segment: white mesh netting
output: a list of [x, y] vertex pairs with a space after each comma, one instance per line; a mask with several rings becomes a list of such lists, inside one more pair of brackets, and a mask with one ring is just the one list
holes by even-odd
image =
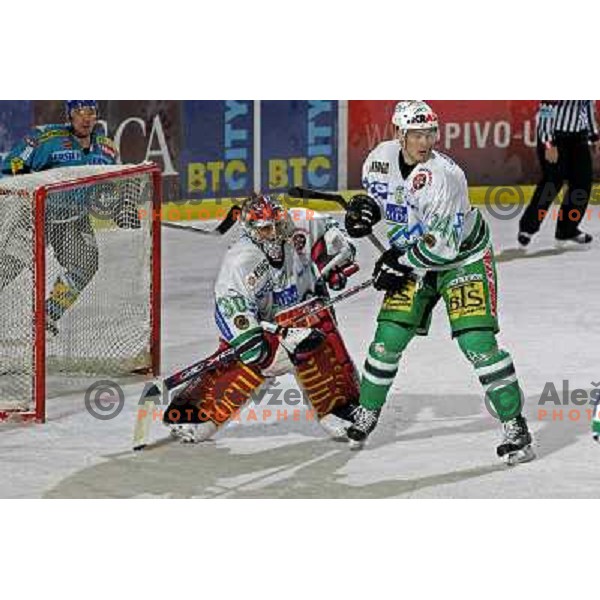
[[[50, 396], [66, 386], [70, 375], [100, 376], [124, 374], [150, 368], [152, 274], [153, 254], [152, 222], [153, 180], [151, 171], [121, 166], [84, 166], [57, 169], [26, 175], [0, 178], [0, 411], [33, 411], [34, 360], [34, 210], [36, 189], [55, 183], [73, 182], [68, 188], [48, 191], [45, 204], [46, 270], [45, 284], [46, 342], [46, 393]], [[110, 179], [93, 179], [110, 173]], [[81, 179], [90, 177], [91, 181], [82, 184]]]

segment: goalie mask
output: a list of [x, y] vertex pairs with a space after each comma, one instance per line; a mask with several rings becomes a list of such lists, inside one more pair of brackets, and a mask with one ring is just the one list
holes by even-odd
[[286, 211], [280, 202], [272, 196], [264, 195], [253, 195], [243, 203], [241, 218], [242, 227], [247, 236], [262, 249], [271, 263], [278, 267], [283, 262], [284, 254], [284, 244], [290, 237], [293, 231], [293, 225]]

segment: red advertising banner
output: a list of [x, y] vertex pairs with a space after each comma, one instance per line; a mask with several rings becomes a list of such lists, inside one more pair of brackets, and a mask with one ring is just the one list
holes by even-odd
[[[447, 153], [459, 163], [465, 171], [470, 185], [498, 185], [533, 184], [537, 182], [540, 173], [535, 150], [536, 143], [535, 116], [539, 101], [533, 100], [465, 101], [433, 101], [427, 101], [438, 114], [440, 121], [440, 137], [437, 148]], [[351, 190], [360, 188], [361, 166], [368, 152], [382, 140], [392, 138], [394, 134], [391, 118], [396, 101], [383, 100], [379, 101], [348, 101], [348, 186]], [[595, 156], [595, 175], [600, 174], [600, 158]]]

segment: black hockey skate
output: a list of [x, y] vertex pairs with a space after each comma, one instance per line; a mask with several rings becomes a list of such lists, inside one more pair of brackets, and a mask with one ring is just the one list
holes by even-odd
[[529, 462], [535, 458], [535, 454], [531, 446], [532, 442], [532, 438], [528, 428], [527, 423], [524, 417], [520, 416], [503, 423], [504, 437], [502, 442], [497, 448], [497, 454], [500, 458], [504, 458], [508, 465], [514, 465], [520, 463]]
[[354, 422], [361, 408], [355, 399], [346, 403], [344, 406], [335, 408], [332, 412], [320, 419], [319, 423], [331, 438], [335, 441], [344, 442], [348, 442], [347, 430]]
[[523, 248], [527, 247], [530, 243], [532, 239], [532, 235], [521, 231], [518, 235], [518, 242], [520, 247]]
[[362, 448], [367, 438], [377, 425], [381, 409], [369, 409], [362, 406], [355, 412], [354, 424], [348, 428], [347, 433], [351, 449], [358, 449]]

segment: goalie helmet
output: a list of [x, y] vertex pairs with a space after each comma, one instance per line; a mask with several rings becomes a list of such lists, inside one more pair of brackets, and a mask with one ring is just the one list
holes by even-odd
[[87, 108], [95, 110], [97, 116], [98, 114], [98, 104], [96, 100], [65, 100], [65, 108], [67, 120], [70, 121], [72, 111], [78, 109]]
[[396, 105], [392, 119], [392, 123], [400, 129], [403, 133], [410, 130], [434, 129], [438, 130], [439, 124], [437, 114], [433, 111], [429, 105], [422, 101], [401, 101]]
[[284, 255], [283, 243], [290, 238], [294, 228], [290, 218], [280, 201], [272, 196], [254, 194], [243, 203], [241, 217], [242, 227], [247, 236], [265, 253], [271, 262], [277, 264], [283, 261]]

